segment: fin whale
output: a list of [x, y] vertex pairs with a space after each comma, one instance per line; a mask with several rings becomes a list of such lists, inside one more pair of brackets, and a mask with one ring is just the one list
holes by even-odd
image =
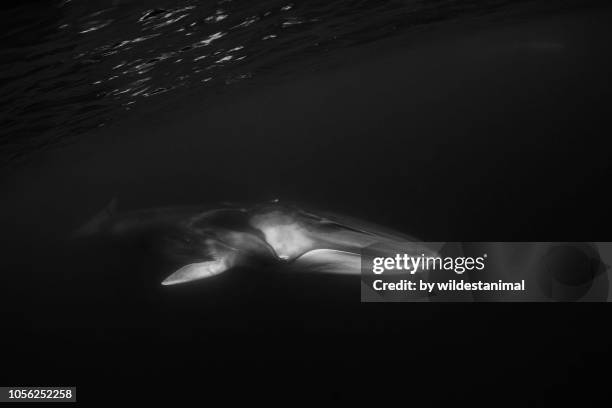
[[214, 276], [238, 266], [261, 262], [286, 266], [288, 270], [306, 270], [314, 272], [345, 274], [359, 274], [361, 267], [361, 250], [372, 245], [386, 249], [386, 257], [399, 251], [435, 256], [432, 250], [417, 242], [413, 237], [353, 218], [324, 212], [308, 211], [294, 205], [280, 204], [277, 200], [267, 203], [250, 206], [227, 204], [217, 208], [197, 207], [168, 207], [118, 213], [116, 200], [112, 200], [109, 205], [73, 233], [73, 239], [100, 236], [119, 238], [130, 234], [160, 232], [164, 235], [164, 253], [175, 259], [180, 259], [183, 266], [162, 281], [162, 285], [172, 285], [189, 282]]

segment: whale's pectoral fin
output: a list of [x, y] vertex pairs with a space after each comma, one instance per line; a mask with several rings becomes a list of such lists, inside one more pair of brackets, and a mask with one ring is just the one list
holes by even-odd
[[230, 269], [233, 265], [233, 256], [224, 256], [212, 260], [196, 263], [189, 264], [182, 267], [162, 281], [162, 285], [172, 285], [189, 282], [218, 275]]
[[344, 274], [359, 274], [361, 267], [361, 258], [360, 254], [351, 252], [329, 249], [314, 249], [303, 254], [293, 261], [293, 266], [300, 270], [325, 273]]

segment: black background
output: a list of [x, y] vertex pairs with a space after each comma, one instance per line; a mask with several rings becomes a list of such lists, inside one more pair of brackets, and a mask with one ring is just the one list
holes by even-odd
[[[413, 404], [454, 403], [498, 405], [589, 404], [607, 401], [610, 344], [608, 304], [359, 304], [359, 279], [334, 276], [286, 275], [274, 270], [240, 269], [191, 286], [166, 288], [158, 283], [172, 268], [155, 257], [155, 241], [136, 241], [120, 245], [103, 241], [67, 242], [62, 238], [115, 195], [127, 209], [178, 203], [195, 203], [231, 199], [265, 199], [277, 196], [359, 216], [434, 241], [506, 240], [609, 241], [609, 80], [608, 11], [597, 9], [491, 27], [455, 27], [439, 36], [425, 36], [421, 44], [398, 42], [382, 51], [373, 46], [341, 56], [359, 61], [258, 90], [247, 86], [223, 98], [210, 114], [200, 114], [194, 95], [174, 111], [144, 111], [110, 132], [8, 172], [3, 179], [2, 256], [3, 319], [0, 382], [4, 385], [77, 385], [80, 402], [145, 401], [276, 401], [286, 404], [327, 401]], [[532, 38], [555, 39], [565, 45], [562, 52], [533, 45]]]

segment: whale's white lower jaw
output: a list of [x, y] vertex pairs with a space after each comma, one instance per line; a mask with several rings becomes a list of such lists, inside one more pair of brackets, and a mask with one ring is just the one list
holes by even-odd
[[[328, 249], [316, 249], [305, 253], [292, 262], [287, 262], [286, 265], [290, 270], [298, 270], [311, 272], [354, 275], [360, 274], [361, 258], [359, 254], [345, 251]], [[232, 265], [231, 259], [225, 258], [221, 258], [216, 260], [189, 264], [180, 268], [161, 282], [162, 286], [168, 286], [186, 283], [211, 277], [222, 273], [229, 269]]]
[[360, 274], [361, 268], [361, 258], [360, 254], [345, 251], [329, 249], [316, 249], [305, 253], [299, 257], [293, 262], [293, 267], [311, 272], [328, 273], [339, 274], [356, 275]]

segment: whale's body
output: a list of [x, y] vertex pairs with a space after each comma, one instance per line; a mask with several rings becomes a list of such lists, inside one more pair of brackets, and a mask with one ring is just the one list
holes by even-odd
[[163, 251], [171, 257], [182, 260], [184, 265], [165, 279], [161, 284], [168, 285], [188, 282], [217, 275], [239, 265], [246, 265], [256, 262], [265, 262], [284, 265], [291, 269], [306, 269], [312, 271], [332, 273], [359, 274], [361, 265], [361, 249], [375, 245], [389, 255], [398, 251], [431, 255], [432, 251], [418, 243], [412, 237], [352, 218], [324, 213], [307, 211], [292, 205], [282, 205], [276, 202], [248, 207], [229, 205], [218, 208], [188, 207], [172, 207], [135, 211], [117, 215], [115, 202], [74, 233], [76, 237], [99, 235], [118, 237], [150, 231], [162, 232], [166, 237]]

